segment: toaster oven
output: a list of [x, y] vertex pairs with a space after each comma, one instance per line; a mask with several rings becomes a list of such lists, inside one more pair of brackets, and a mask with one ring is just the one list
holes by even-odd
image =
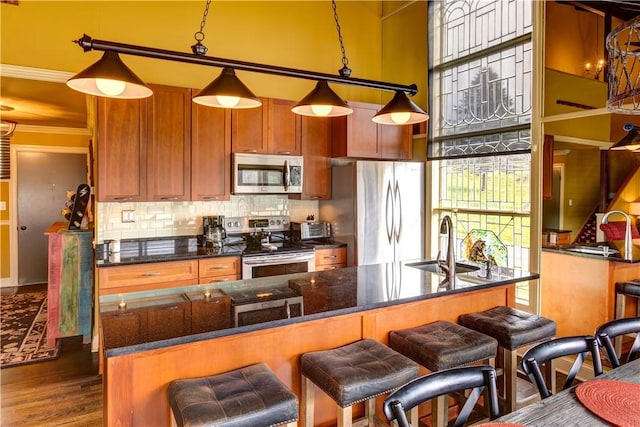
[[291, 228], [293, 233], [293, 237], [298, 240], [319, 239], [332, 237], [331, 228], [331, 223], [322, 221], [308, 221], [306, 222], [291, 222]]

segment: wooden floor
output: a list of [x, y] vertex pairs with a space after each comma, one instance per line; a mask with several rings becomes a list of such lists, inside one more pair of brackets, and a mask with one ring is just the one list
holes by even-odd
[[62, 339], [60, 355], [56, 360], [0, 369], [0, 427], [65, 426], [78, 427], [101, 426], [103, 418], [102, 380], [98, 372], [98, 353], [91, 353], [91, 344], [83, 345], [81, 336]]

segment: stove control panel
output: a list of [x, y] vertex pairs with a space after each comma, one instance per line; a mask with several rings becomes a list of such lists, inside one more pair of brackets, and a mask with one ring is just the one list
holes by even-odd
[[257, 232], [261, 231], [270, 232], [276, 232], [289, 230], [290, 226], [289, 216], [268, 216], [266, 217], [234, 217], [226, 218], [225, 221], [226, 229], [227, 233], [236, 234]]

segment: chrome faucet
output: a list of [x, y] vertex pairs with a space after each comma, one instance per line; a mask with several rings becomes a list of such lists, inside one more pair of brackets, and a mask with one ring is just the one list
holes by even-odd
[[[448, 285], [455, 288], [456, 280], [455, 268], [456, 266], [454, 242], [454, 231], [451, 218], [446, 214], [441, 220], [440, 229], [440, 250], [438, 254], [437, 261], [440, 267], [445, 273], [445, 278], [440, 285]], [[441, 261], [441, 256], [443, 243], [443, 239], [446, 235], [446, 259]]]
[[632, 260], [633, 245], [632, 241], [631, 224], [631, 220], [630, 216], [626, 213], [622, 211], [618, 210], [613, 210], [604, 214], [602, 218], [602, 223], [607, 225], [608, 221], [608, 217], [612, 214], [616, 213], [620, 214], [625, 217], [626, 223], [625, 231], [624, 250], [624, 260]]

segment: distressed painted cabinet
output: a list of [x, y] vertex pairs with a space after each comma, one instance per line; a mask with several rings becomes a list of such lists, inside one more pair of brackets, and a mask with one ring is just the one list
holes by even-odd
[[52, 225], [45, 233], [48, 237], [48, 271], [47, 346], [54, 346], [57, 338], [82, 335], [84, 344], [90, 343], [92, 338], [93, 276], [93, 231], [70, 231], [66, 229], [68, 224], [63, 221]]

